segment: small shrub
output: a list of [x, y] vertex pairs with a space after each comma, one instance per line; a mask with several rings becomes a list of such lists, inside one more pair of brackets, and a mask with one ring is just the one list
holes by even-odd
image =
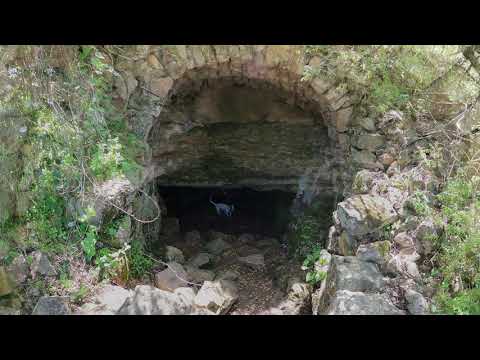
[[318, 261], [321, 265], [325, 265], [325, 260], [320, 258], [321, 250], [320, 248], [317, 248], [311, 252], [313, 253], [308, 254], [303, 262], [302, 266], [302, 270], [307, 271], [306, 278], [306, 282], [312, 285], [315, 285], [325, 279], [327, 274], [323, 271], [315, 271], [315, 265]]

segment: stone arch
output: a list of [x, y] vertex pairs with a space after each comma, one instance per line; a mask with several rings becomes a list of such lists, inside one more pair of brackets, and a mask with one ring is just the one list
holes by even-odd
[[[117, 92], [130, 110], [130, 119], [137, 132], [144, 137], [146, 145], [151, 143], [151, 135], [168, 106], [178, 96], [184, 94], [186, 88], [192, 94], [201, 90], [202, 84], [226, 78], [236, 84], [246, 84], [261, 83], [279, 91], [288, 92], [291, 96], [288, 100], [290, 104], [321, 115], [338, 162], [344, 162], [347, 149], [346, 132], [351, 121], [352, 107], [348, 94], [337, 87], [331, 79], [317, 77], [312, 81], [302, 81], [304, 68], [319, 58], [310, 59], [304, 54], [303, 46], [290, 45], [220, 46], [146, 46], [136, 47], [128, 61], [120, 62], [117, 67], [122, 75], [122, 81], [117, 82]], [[162, 171], [153, 160], [152, 154], [150, 151], [145, 158], [145, 178], [146, 182], [160, 175]], [[164, 128], [164, 134], [182, 132], [181, 128]], [[338, 168], [337, 174], [344, 172]], [[188, 123], [183, 127], [188, 130]]]

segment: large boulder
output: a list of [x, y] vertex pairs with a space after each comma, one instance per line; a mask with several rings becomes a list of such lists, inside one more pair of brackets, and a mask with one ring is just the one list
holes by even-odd
[[225, 280], [213, 281], [215, 282], [205, 281], [197, 294], [194, 301], [195, 305], [199, 308], [204, 308], [218, 315], [227, 313], [238, 298], [238, 291], [235, 285], [231, 281]]
[[169, 267], [162, 271], [155, 274], [155, 286], [162, 290], [169, 291], [173, 291], [177, 288], [184, 287], [188, 285], [188, 275], [184, 268], [180, 264], [173, 262], [168, 263]]
[[[135, 187], [127, 178], [113, 178], [95, 187], [93, 196], [88, 201], [91, 207], [95, 210], [95, 214], [87, 220], [93, 225], [101, 226], [107, 223], [111, 219], [115, 218], [119, 215], [122, 214], [119, 209], [127, 209], [133, 198], [135, 191]], [[80, 206], [76, 206], [81, 215], [83, 210], [82, 210]]]
[[33, 311], [32, 315], [66, 315], [70, 314], [70, 310], [68, 304], [68, 297], [56, 296], [42, 296], [38, 301]]
[[334, 256], [333, 263], [334, 263], [335, 289], [338, 290], [346, 290], [354, 292], [375, 291], [380, 291], [385, 286], [386, 282], [383, 276], [379, 270], [376, 264], [359, 260], [355, 257], [348, 257]]
[[360, 236], [374, 232], [383, 226], [394, 222], [397, 218], [397, 214], [391, 203], [382, 197], [377, 195], [355, 195], [342, 202], [337, 205], [337, 212], [338, 218], [343, 228], [352, 236]]
[[129, 297], [124, 303], [117, 313], [119, 315], [186, 315], [191, 314], [194, 310], [193, 305], [193, 301], [195, 294], [192, 288], [177, 288], [174, 292], [164, 291], [148, 285], [140, 285], [135, 288], [133, 296]]
[[336, 292], [326, 312], [329, 315], [403, 315], [405, 312], [395, 307], [389, 299], [385, 295], [374, 293], [367, 294], [362, 292], [354, 292], [347, 290], [341, 290]]

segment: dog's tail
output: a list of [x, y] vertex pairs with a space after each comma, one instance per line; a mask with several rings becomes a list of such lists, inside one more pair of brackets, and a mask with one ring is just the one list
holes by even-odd
[[211, 194], [209, 199], [210, 201], [213, 205], [217, 205], [216, 204], [212, 199], [212, 195]]

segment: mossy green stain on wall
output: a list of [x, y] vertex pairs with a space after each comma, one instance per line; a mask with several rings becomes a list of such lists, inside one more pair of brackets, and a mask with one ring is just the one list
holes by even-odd
[[168, 155], [173, 159], [184, 158], [184, 165], [176, 171], [163, 178], [163, 180], [187, 183], [213, 183], [224, 182], [233, 183], [250, 178], [260, 178], [268, 180], [285, 180], [289, 181], [300, 176], [306, 168], [321, 165], [325, 160], [325, 155], [328, 150], [328, 140], [325, 129], [306, 125], [293, 124], [260, 123], [219, 123], [200, 128], [195, 128], [184, 135], [178, 136], [175, 140], [178, 146], [178, 151]]

